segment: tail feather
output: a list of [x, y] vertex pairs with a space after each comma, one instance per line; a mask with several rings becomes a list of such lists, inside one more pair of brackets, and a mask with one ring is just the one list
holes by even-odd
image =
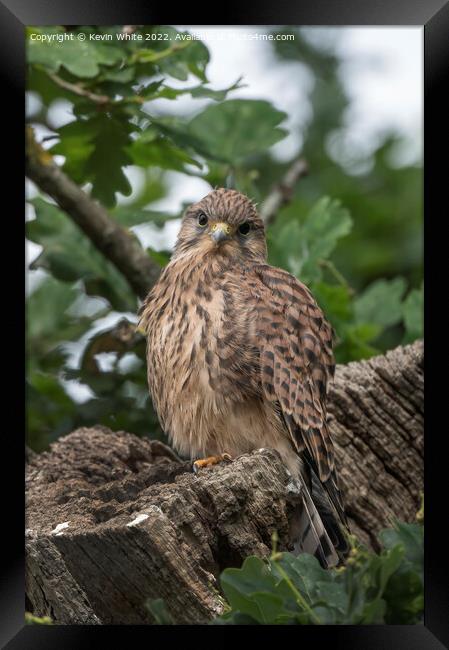
[[293, 539], [293, 554], [308, 553], [314, 555], [325, 568], [337, 565], [339, 561], [339, 556], [329, 535], [325, 527], [318, 511], [305, 484], [303, 484], [302, 495], [302, 502], [296, 507], [291, 528], [291, 532]]
[[312, 474], [312, 492], [314, 503], [325, 528], [338, 555], [341, 561], [349, 554], [350, 546], [344, 531], [349, 531], [347, 520], [342, 505], [337, 512], [333, 501], [329, 494], [328, 486], [323, 486], [316, 475]]
[[[291, 522], [290, 531], [294, 554], [309, 553], [316, 557], [324, 568], [330, 568], [339, 564], [347, 555], [350, 549], [345, 533], [348, 529], [339, 493], [338, 510], [334, 504], [328, 485], [323, 485], [312, 468], [305, 463], [300, 477], [301, 485], [301, 500], [295, 508]], [[306, 469], [306, 476], [303, 474]]]
[[345, 527], [348, 527], [348, 523], [344, 508], [340, 490], [338, 486], [338, 479], [335, 470], [333, 470], [328, 480], [323, 483], [319, 482], [318, 478], [315, 476], [317, 484], [314, 491], [323, 491], [323, 487], [327, 493], [327, 501], [330, 502], [336, 515], [341, 521]]

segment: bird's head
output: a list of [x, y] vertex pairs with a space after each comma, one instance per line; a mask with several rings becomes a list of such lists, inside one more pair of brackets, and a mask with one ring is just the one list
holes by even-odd
[[215, 254], [234, 259], [251, 260], [259, 262], [266, 261], [267, 252], [264, 225], [255, 208], [254, 204], [244, 195], [232, 189], [219, 188], [212, 191], [198, 202], [190, 206], [184, 214], [174, 253], [174, 258], [189, 253], [201, 255]]

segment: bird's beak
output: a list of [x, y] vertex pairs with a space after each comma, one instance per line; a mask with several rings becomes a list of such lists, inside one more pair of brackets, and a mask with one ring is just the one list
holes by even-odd
[[223, 241], [229, 239], [231, 234], [231, 228], [228, 224], [221, 222], [217, 222], [212, 225], [209, 232], [214, 242], [218, 244]]

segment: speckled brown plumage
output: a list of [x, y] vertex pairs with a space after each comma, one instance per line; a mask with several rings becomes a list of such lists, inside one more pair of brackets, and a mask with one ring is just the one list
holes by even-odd
[[333, 564], [345, 545], [337, 521], [346, 522], [338, 484], [332, 442], [326, 422], [326, 396], [328, 380], [333, 376], [332, 330], [307, 287], [287, 272], [268, 265], [264, 226], [250, 200], [234, 190], [216, 189], [186, 211], [173, 255], [142, 307], [139, 327], [146, 332], [149, 390], [162, 425], [178, 452], [193, 458], [226, 453], [233, 457], [263, 447], [276, 448], [294, 477], [303, 483], [304, 495], [298, 531], [300, 549], [315, 552], [326, 565]]

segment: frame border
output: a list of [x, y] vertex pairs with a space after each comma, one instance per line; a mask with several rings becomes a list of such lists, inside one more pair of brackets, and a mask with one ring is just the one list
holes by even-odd
[[[430, 164], [438, 153], [447, 158], [447, 145], [442, 135], [447, 132], [448, 94], [443, 77], [449, 58], [449, 3], [442, 0], [378, 0], [374, 3], [364, 0], [316, 0], [296, 6], [261, 0], [257, 7], [241, 6], [231, 0], [219, 25], [262, 24], [384, 26], [424, 26], [424, 91], [425, 103], [424, 190], [426, 264], [427, 282], [425, 305], [425, 327], [436, 321], [429, 316], [429, 294], [445, 270], [442, 265], [447, 255], [444, 238], [440, 238], [440, 247], [429, 252], [432, 227], [441, 205], [447, 180], [447, 166]], [[425, 448], [425, 493], [432, 506], [426, 513], [425, 578], [425, 626], [327, 626], [320, 628], [300, 627], [294, 629], [299, 641], [327, 641], [335, 648], [373, 650], [392, 648], [412, 650], [438, 650], [449, 645], [448, 605], [449, 601], [448, 566], [446, 536], [441, 530], [447, 518], [447, 508], [440, 510], [437, 504], [444, 501], [440, 496], [445, 487], [439, 478], [447, 474], [445, 455], [438, 451], [438, 441], [430, 432], [438, 432], [437, 407], [444, 404], [443, 385], [431, 380], [429, 375], [428, 433]], [[27, 649], [44, 650], [100, 647], [111, 634], [114, 642], [130, 643], [130, 636], [143, 641], [161, 638], [165, 641], [175, 640], [179, 633], [184, 645], [191, 630], [197, 645], [199, 628], [224, 643], [237, 634], [241, 640], [242, 629], [220, 626], [177, 626], [173, 628], [148, 626], [24, 626], [24, 519], [23, 484], [23, 438], [8, 432], [8, 448], [5, 455], [12, 456], [10, 463], [14, 468], [13, 478], [9, 477], [1, 494], [13, 494], [13, 501], [3, 500], [7, 511], [2, 518], [5, 523], [14, 520], [3, 540], [11, 545], [4, 553], [4, 566], [0, 588], [0, 646], [12, 650]], [[17, 117], [24, 100], [25, 76], [25, 48], [24, 29], [26, 25], [79, 24], [208, 24], [201, 7], [189, 7], [169, 17], [163, 7], [149, 7], [137, 2], [127, 6], [126, 1], [98, 0], [94, 6], [87, 0], [57, 5], [51, 0], [1, 0], [0, 5], [0, 66], [5, 98], [10, 108], [5, 136], [10, 136], [11, 144], [6, 149], [8, 155], [18, 151], [17, 142], [24, 143], [23, 124]], [[441, 328], [436, 337], [426, 337], [426, 373], [442, 354]], [[19, 214], [24, 196], [23, 180], [12, 174], [8, 181], [8, 196]], [[23, 308], [22, 296], [23, 284], [15, 288], [8, 278], [6, 283], [8, 306], [21, 301], [13, 313], [19, 315]], [[263, 638], [277, 643], [288, 628], [262, 626]], [[6, 368], [20, 373], [16, 350], [10, 344], [12, 360]], [[22, 226], [14, 232], [19, 250], [23, 243]], [[18, 317], [13, 329], [26, 335], [24, 326]], [[22, 411], [18, 403], [16, 408], [9, 407], [5, 410], [13, 415]], [[23, 149], [17, 154], [24, 166]], [[251, 626], [252, 639], [258, 630]], [[17, 107], [12, 120], [13, 102]]]

